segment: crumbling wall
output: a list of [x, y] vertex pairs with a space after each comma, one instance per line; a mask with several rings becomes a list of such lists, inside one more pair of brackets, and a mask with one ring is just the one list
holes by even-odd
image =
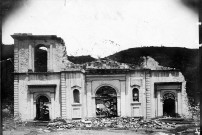
[[19, 66], [18, 64], [19, 68], [19, 72], [27, 72], [28, 70], [29, 53], [28, 46], [27, 47], [26, 42], [22, 41], [20, 42], [19, 43], [19, 48], [18, 52], [19, 50], [18, 56], [19, 54]]
[[53, 53], [54, 57], [53, 64], [53, 68], [55, 72], [63, 71], [72, 67], [72, 65], [74, 65], [73, 63], [68, 60], [66, 49], [65, 45], [59, 44], [61, 43], [56, 43], [55, 46]]
[[[186, 118], [191, 118], [192, 116], [192, 115], [189, 109], [189, 102], [188, 97], [186, 91], [186, 83], [185, 79], [182, 83], [182, 92], [181, 90], [182, 98], [182, 116], [184, 116]], [[184, 77], [180, 71], [180, 76], [183, 77], [184, 80]]]
[[143, 57], [144, 61], [141, 63], [141, 67], [146, 68], [153, 70], [169, 70], [174, 68], [160, 66], [158, 62], [156, 61], [154, 61], [156, 60], [149, 56], [145, 57]]
[[[179, 107], [181, 108], [180, 111], [181, 109], [180, 115], [185, 117], [187, 118], [191, 116], [188, 107], [189, 106], [188, 101], [186, 90], [186, 82], [184, 77], [182, 73], [179, 71], [172, 68], [160, 66], [153, 58], [149, 57], [144, 61], [143, 66], [148, 69], [151, 69], [151, 97], [155, 97], [154, 92], [155, 94], [154, 84], [157, 83], [180, 83], [182, 84], [180, 94], [181, 95], [178, 100], [181, 103]], [[152, 106], [156, 107], [155, 106], [155, 101], [156, 100], [152, 99]], [[152, 111], [152, 116], [155, 116], [155, 110]]]

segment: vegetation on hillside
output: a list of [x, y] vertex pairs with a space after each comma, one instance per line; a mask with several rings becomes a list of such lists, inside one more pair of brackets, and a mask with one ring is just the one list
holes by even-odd
[[199, 49], [191, 49], [176, 47], [144, 47], [140, 48], [132, 48], [118, 52], [112, 55], [108, 56], [108, 58], [124, 63], [136, 64], [138, 65], [143, 61], [142, 57], [145, 56], [149, 56], [155, 59], [162, 66], [174, 68], [179, 69], [185, 77], [185, 79], [187, 82], [186, 87], [189, 98], [192, 103], [195, 98], [196, 94], [198, 90], [198, 85], [199, 75], [198, 71], [199, 67], [198, 68]]
[[89, 55], [85, 55], [87, 56], [68, 56], [68, 60], [69, 60], [75, 64], [82, 64], [88, 62], [94, 61], [97, 60]]

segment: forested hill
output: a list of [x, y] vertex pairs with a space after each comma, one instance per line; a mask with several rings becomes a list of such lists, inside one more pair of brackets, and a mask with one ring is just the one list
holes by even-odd
[[121, 51], [107, 57], [109, 58], [120, 62], [127, 63], [136, 64], [140, 64], [140, 61], [141, 63], [143, 59], [140, 58], [143, 56], [150, 56], [160, 63], [159, 64], [163, 66], [176, 68], [181, 70], [182, 71], [186, 70], [186, 68], [191, 68], [189, 67], [195, 68], [197, 67], [198, 61], [198, 53], [199, 49], [191, 49], [176, 47], [144, 47], [140, 48], [133, 48]]
[[139, 65], [142, 61], [143, 59], [140, 57], [145, 56], [149, 56], [153, 58], [162, 66], [175, 68], [180, 70], [183, 74], [184, 75], [187, 82], [186, 88], [187, 92], [190, 97], [194, 97], [199, 88], [198, 89], [199, 72], [198, 74], [199, 66], [198, 68], [199, 56], [199, 49], [192, 49], [176, 47], [143, 47], [139, 48], [133, 48], [121, 51], [107, 57], [109, 58], [116, 61], [124, 63], [128, 63], [135, 64]]
[[68, 56], [68, 60], [74, 63], [75, 64], [82, 64], [88, 62], [94, 61], [97, 60], [89, 55], [85, 55], [87, 56]]

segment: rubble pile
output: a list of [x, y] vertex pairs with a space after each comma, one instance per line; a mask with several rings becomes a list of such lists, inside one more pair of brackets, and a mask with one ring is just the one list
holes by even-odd
[[119, 117], [115, 117], [113, 118], [94, 118], [82, 120], [66, 120], [59, 118], [56, 119], [48, 124], [47, 127], [49, 129], [63, 130], [64, 129], [102, 129], [106, 128], [121, 129], [132, 129], [136, 130], [141, 129], [162, 129], [175, 128], [175, 125], [177, 124], [173, 123], [171, 124], [160, 121], [160, 119], [146, 120], [140, 119], [142, 118]]

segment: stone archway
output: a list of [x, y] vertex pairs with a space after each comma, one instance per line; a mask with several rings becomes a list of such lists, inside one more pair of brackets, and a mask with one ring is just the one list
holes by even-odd
[[40, 95], [36, 100], [36, 118], [34, 119], [42, 121], [48, 121], [50, 120], [49, 109], [49, 105], [48, 105], [50, 102], [48, 98], [44, 95]]
[[96, 117], [116, 117], [117, 115], [117, 94], [115, 89], [110, 86], [103, 86], [99, 88], [96, 92], [95, 96], [96, 112]]
[[174, 117], [176, 114], [175, 99], [175, 98], [174, 94], [170, 93], [167, 93], [163, 95], [163, 115], [165, 116], [169, 116]]

